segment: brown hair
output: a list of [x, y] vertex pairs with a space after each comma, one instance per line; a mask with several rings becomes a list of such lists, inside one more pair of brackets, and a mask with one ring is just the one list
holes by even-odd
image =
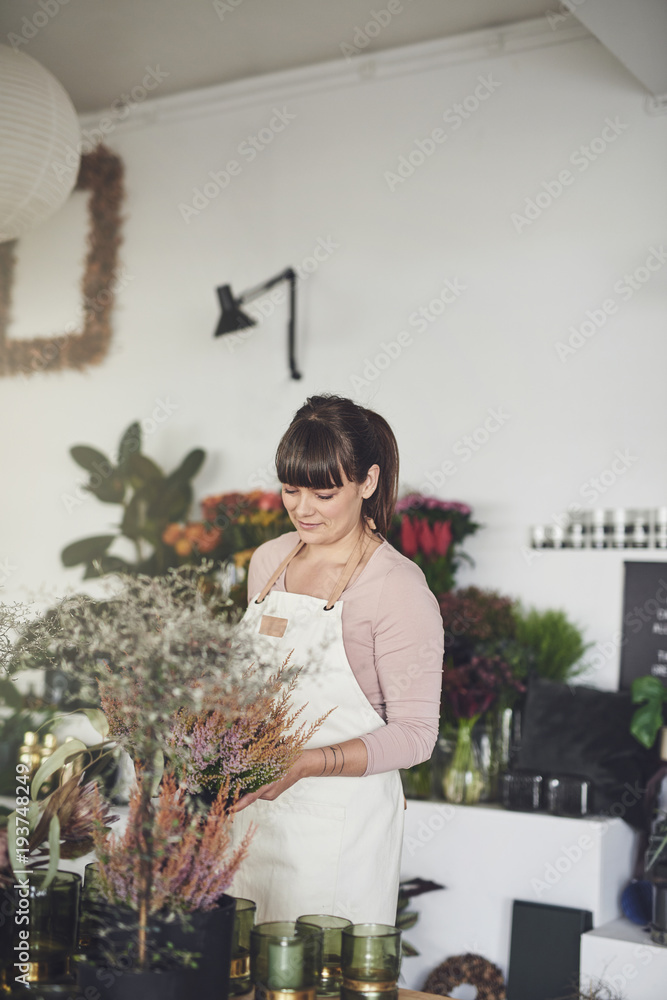
[[275, 459], [278, 478], [281, 483], [313, 489], [328, 489], [342, 486], [341, 469], [349, 481], [362, 484], [371, 466], [377, 464], [380, 470], [377, 486], [372, 496], [362, 501], [362, 515], [372, 519], [381, 535], [387, 536], [397, 497], [399, 462], [397, 442], [388, 422], [377, 413], [361, 406], [349, 399], [331, 394], [308, 397], [304, 405], [298, 410], [278, 446]]

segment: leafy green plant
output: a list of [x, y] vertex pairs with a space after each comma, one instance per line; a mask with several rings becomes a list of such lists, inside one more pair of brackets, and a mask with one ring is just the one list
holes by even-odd
[[585, 643], [581, 629], [570, 621], [563, 611], [550, 609], [542, 611], [533, 608], [525, 612], [518, 603], [515, 607], [516, 630], [515, 635], [516, 641], [524, 651], [524, 676], [532, 674], [554, 681], [564, 682], [584, 673], [586, 667], [581, 661], [585, 653], [590, 647], [592, 643]]
[[658, 733], [663, 724], [663, 708], [667, 700], [667, 688], [658, 678], [650, 675], [634, 679], [631, 688], [632, 703], [639, 705], [632, 717], [630, 728], [632, 735], [644, 746], [650, 749], [654, 744]]
[[[191, 481], [203, 464], [205, 453], [201, 448], [189, 452], [175, 470], [167, 474], [151, 459], [141, 453], [142, 441], [140, 424], [134, 421], [121, 437], [115, 464], [101, 452], [91, 446], [78, 445], [71, 448], [70, 453], [75, 462], [89, 473], [89, 481], [83, 488], [102, 502], [120, 506], [122, 510], [118, 532], [88, 537], [69, 544], [61, 552], [61, 560], [66, 567], [85, 566], [84, 579], [117, 572], [155, 576], [163, 573], [179, 562], [174, 550], [163, 542], [162, 533], [169, 523], [185, 519], [193, 499]], [[119, 538], [126, 538], [134, 547], [136, 558], [134, 563], [109, 551]]]

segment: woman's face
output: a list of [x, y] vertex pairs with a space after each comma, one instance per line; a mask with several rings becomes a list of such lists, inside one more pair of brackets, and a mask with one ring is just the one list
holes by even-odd
[[307, 542], [326, 544], [340, 540], [352, 532], [357, 532], [361, 521], [362, 500], [371, 496], [377, 485], [379, 467], [375, 465], [370, 467], [365, 483], [359, 484], [349, 481], [341, 470], [341, 476], [344, 486], [318, 490], [282, 484], [282, 496], [285, 507], [302, 540]]

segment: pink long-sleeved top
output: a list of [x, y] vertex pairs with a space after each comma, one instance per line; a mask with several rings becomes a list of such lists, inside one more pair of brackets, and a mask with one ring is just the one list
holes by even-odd
[[[387, 725], [360, 737], [367, 747], [368, 761], [366, 775], [412, 766], [429, 758], [437, 739], [444, 644], [444, 628], [437, 600], [428, 587], [422, 570], [383, 539], [358, 576], [343, 591], [342, 625], [344, 646], [350, 666], [365, 696]], [[299, 540], [298, 532], [292, 531], [260, 545], [253, 554], [248, 568], [248, 600], [254, 599]], [[273, 588], [284, 592], [286, 570], [282, 571]]]

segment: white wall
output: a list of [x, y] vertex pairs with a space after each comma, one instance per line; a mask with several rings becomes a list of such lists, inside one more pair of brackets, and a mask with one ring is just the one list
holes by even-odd
[[[132, 419], [149, 417], [160, 399], [178, 406], [146, 439], [146, 452], [169, 468], [192, 446], [205, 446], [209, 459], [196, 481], [197, 498], [227, 489], [249, 489], [271, 462], [279, 436], [306, 395], [322, 391], [342, 392], [383, 412], [400, 440], [403, 485], [419, 487], [449, 459], [457, 466], [436, 494], [470, 503], [486, 527], [467, 546], [478, 565], [459, 576], [542, 606], [562, 606], [586, 627], [590, 640], [608, 644], [621, 619], [622, 553], [552, 553], [526, 559], [527, 526], [548, 520], [576, 500], [590, 507], [586, 483], [610, 466], [618, 450], [631, 456], [629, 466], [596, 502], [604, 506], [656, 506], [667, 502], [664, 450], [664, 308], [667, 267], [661, 266], [627, 302], [613, 285], [642, 264], [665, 236], [664, 174], [667, 118], [647, 115], [641, 86], [600, 44], [575, 27], [559, 37], [544, 20], [501, 33], [483, 32], [454, 43], [429, 43], [349, 66], [341, 64], [169, 99], [149, 102], [109, 136], [108, 144], [123, 157], [128, 175], [122, 262], [127, 276], [115, 310], [112, 352], [103, 364], [88, 371], [5, 379], [0, 387], [3, 486], [0, 555], [7, 599], [78, 583], [79, 571], [63, 571], [58, 553], [69, 541], [105, 531], [117, 512], [90, 499], [68, 511], [62, 496], [72, 494], [80, 474], [67, 453], [73, 443], [89, 443], [109, 452]], [[22, 241], [13, 335], [55, 332], [76, 316], [75, 286], [84, 222], [80, 194], [51, 223]], [[286, 364], [286, 309], [279, 307], [239, 345], [211, 337], [218, 317], [214, 287], [229, 281], [238, 292], [311, 255], [321, 239], [339, 245], [299, 289], [301, 382], [289, 380]], [[226, 189], [186, 223], [178, 207], [232, 158], [242, 165]], [[554, 346], [611, 297], [619, 308], [584, 346], [562, 362]], [[448, 136], [405, 182], [390, 184], [384, 175], [437, 127]], [[534, 222], [518, 231], [511, 218], [566, 168], [572, 180]], [[276, 107], [296, 116], [251, 163], [238, 147], [270, 122]], [[438, 296], [448, 280], [466, 289], [422, 332], [409, 316]], [[359, 383], [367, 363], [405, 330], [411, 342], [380, 376]], [[508, 417], [468, 461], [458, 443], [499, 409]], [[621, 122], [621, 132], [584, 171], [577, 150], [601, 135], [607, 119]], [[493, 91], [464, 122], [445, 114], [481, 85]], [[598, 660], [595, 683], [614, 685], [619, 660], [612, 643]]]

